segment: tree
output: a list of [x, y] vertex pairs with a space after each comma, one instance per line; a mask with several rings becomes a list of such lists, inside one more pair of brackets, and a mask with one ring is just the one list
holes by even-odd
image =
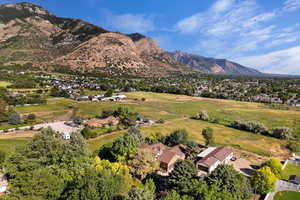
[[[6, 159], [4, 166], [5, 172], [10, 178], [10, 187], [13, 188], [12, 192], [9, 196], [13, 199], [67, 199], [72, 193], [73, 197], [78, 190], [76, 182], [84, 176], [85, 169], [91, 167], [90, 154], [84, 139], [80, 133], [73, 133], [70, 140], [64, 142], [60, 134], [49, 128], [42, 130], [34, 136], [28, 144], [22, 148], [17, 148], [15, 152]], [[76, 197], [71, 199], [80, 199]], [[23, 179], [24, 183], [20, 183]], [[31, 191], [28, 187], [32, 187]], [[63, 194], [59, 194], [62, 190]], [[27, 188], [30, 192], [28, 193]]]
[[270, 168], [271, 167], [266, 166], [257, 170], [251, 179], [253, 186], [258, 193], [261, 194], [266, 194], [272, 191], [274, 191], [275, 187], [275, 184], [277, 180], [276, 176], [275, 176]]
[[188, 184], [189, 181], [197, 175], [197, 170], [195, 164], [194, 165], [193, 161], [187, 160], [181, 160], [177, 162], [176, 162], [173, 170], [170, 175], [169, 180], [172, 186], [180, 191], [184, 188], [185, 184]]
[[17, 177], [13, 179], [10, 182], [12, 193], [8, 195], [8, 200], [19, 199], [29, 200], [32, 199], [44, 199], [55, 200], [59, 198], [64, 189], [64, 183], [62, 179], [56, 175], [53, 174], [49, 168], [42, 168], [38, 169], [24, 173], [24, 172], [19, 173]]
[[127, 133], [121, 136], [115, 141], [113, 142], [111, 150], [112, 150], [112, 154], [114, 155], [115, 160], [122, 161], [122, 160], [126, 160], [128, 159], [130, 154], [134, 152], [138, 146], [144, 142], [144, 140], [143, 136], [140, 131], [134, 128], [131, 128]]
[[234, 199], [240, 200], [249, 199], [251, 192], [250, 187], [250, 183], [247, 178], [242, 175], [233, 168], [233, 166], [229, 165], [219, 165], [208, 177], [208, 181], [210, 185], [216, 185], [219, 189], [217, 190], [230, 193]]
[[210, 119], [208, 114], [207, 111], [201, 111], [201, 112], [197, 114], [194, 118], [194, 119], [198, 120], [209, 121], [209, 119]]
[[147, 176], [146, 175], [159, 169], [159, 163], [158, 163], [150, 152], [144, 149], [138, 149], [137, 152], [131, 155], [129, 160], [128, 163], [129, 168], [130, 166], [131, 172], [136, 178], [143, 179]]
[[202, 130], [202, 134], [205, 140], [205, 145], [208, 146], [213, 146], [215, 144], [214, 139], [213, 133], [213, 129], [209, 127], [206, 128]]
[[34, 122], [36, 119], [36, 115], [34, 114], [29, 114], [27, 117], [26, 121], [29, 122]]
[[0, 97], [0, 122], [7, 121], [8, 119], [7, 106], [8, 106], [6, 102], [2, 99]]
[[110, 87], [110, 89], [108, 89], [104, 95], [106, 97], [111, 97], [113, 95], [113, 91]]
[[155, 194], [155, 189], [156, 191], [155, 185], [152, 179], [148, 179], [145, 184], [142, 188], [134, 188], [129, 192], [127, 200], [155, 200], [156, 195]]
[[181, 200], [181, 196], [174, 190], [172, 190], [169, 192], [168, 193], [165, 197], [161, 198], [161, 200]]
[[82, 136], [86, 139], [94, 138], [97, 137], [97, 133], [93, 131], [88, 127], [85, 127], [81, 132]]
[[261, 167], [265, 167], [266, 166], [270, 168], [274, 175], [278, 178], [280, 178], [282, 174], [282, 165], [279, 159], [273, 158], [265, 162], [261, 165]]
[[81, 117], [79, 116], [75, 116], [73, 120], [73, 124], [74, 123], [78, 125], [82, 124], [83, 121]]
[[187, 158], [192, 159], [192, 160], [196, 158], [196, 156], [200, 153], [199, 148], [199, 146], [197, 142], [193, 141], [188, 141], [185, 149], [185, 153]]
[[6, 157], [6, 153], [4, 151], [0, 150], [0, 169], [1, 169]]
[[272, 131], [272, 136], [280, 139], [292, 139], [293, 137], [293, 135], [290, 129], [286, 127], [276, 127], [278, 128], [274, 128]]
[[9, 123], [14, 125], [18, 125], [18, 124], [22, 123], [22, 119], [20, 114], [16, 112], [14, 112], [10, 114], [9, 119]]
[[172, 146], [180, 144], [185, 144], [187, 143], [188, 135], [187, 131], [184, 129], [180, 129], [178, 130], [177, 130], [173, 132], [168, 136], [166, 137], [166, 141], [165, 141], [168, 146]]

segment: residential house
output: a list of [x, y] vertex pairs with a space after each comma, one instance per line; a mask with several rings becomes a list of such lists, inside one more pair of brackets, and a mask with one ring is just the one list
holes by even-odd
[[186, 148], [182, 145], [177, 145], [171, 148], [168, 148], [164, 145], [160, 143], [156, 144], [150, 145], [145, 144], [141, 147], [151, 152], [155, 159], [159, 161], [160, 165], [160, 168], [166, 173], [170, 173], [174, 168], [175, 163], [179, 160], [183, 160], [185, 159], [184, 148]]
[[232, 151], [229, 148], [225, 147], [209, 147], [198, 155], [199, 160], [197, 163], [197, 168], [201, 170], [210, 173], [215, 170], [218, 166], [222, 164], [226, 164], [232, 159], [234, 155]]

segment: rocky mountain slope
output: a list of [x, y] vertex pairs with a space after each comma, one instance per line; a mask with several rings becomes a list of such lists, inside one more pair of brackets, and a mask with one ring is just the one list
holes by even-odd
[[218, 60], [179, 52], [173, 53], [169, 53], [162, 50], [154, 40], [137, 33], [127, 35], [120, 33], [113, 33], [99, 27], [78, 19], [61, 18], [56, 16], [39, 6], [28, 3], [17, 3], [0, 5], [0, 65], [31, 63], [35, 66], [42, 67], [47, 69], [68, 68], [74, 71], [102, 72], [115, 75], [128, 74], [153, 76], [160, 75], [167, 75], [171, 73], [187, 73], [195, 71], [219, 73], [248, 74], [255, 74], [259, 72], [225, 60]]
[[245, 67], [237, 63], [232, 62], [225, 59], [220, 59], [210, 58], [192, 54], [184, 53], [186, 52], [177, 51], [174, 53], [170, 53], [176, 60], [177, 61], [187, 65], [194, 69], [195, 69], [208, 73], [220, 73], [224, 74], [245, 75], [261, 75], [262, 73], [256, 70], [251, 68]]

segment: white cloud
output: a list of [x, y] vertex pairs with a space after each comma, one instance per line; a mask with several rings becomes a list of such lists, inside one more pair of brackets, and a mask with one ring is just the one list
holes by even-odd
[[300, 46], [295, 47], [283, 50], [271, 52], [271, 53], [260, 55], [255, 56], [243, 57], [235, 59], [235, 61], [243, 65], [257, 68], [258, 69], [268, 73], [290, 74], [296, 74], [300, 75]]
[[108, 26], [114, 30], [126, 33], [134, 33], [132, 32], [146, 33], [154, 30], [154, 24], [152, 18], [152, 17], [141, 14], [122, 14], [118, 15], [110, 13], [106, 16]]
[[274, 25], [274, 20], [278, 17], [282, 16], [285, 12], [289, 12], [297, 8], [299, 0], [286, 0], [282, 6], [282, 8], [278, 8], [270, 11], [267, 11], [259, 5], [259, 1], [253, 0], [218, 0], [209, 8], [206, 11], [197, 13], [191, 16], [181, 20], [175, 25], [175, 30], [183, 34], [188, 34], [198, 39], [194, 46], [189, 49], [192, 51], [210, 56], [223, 57], [231, 59], [244, 56], [252, 52], [253, 53], [260, 49], [268, 49], [277, 46], [294, 42], [300, 39], [300, 30], [298, 30], [298, 24], [287, 27], [278, 26]]
[[292, 12], [298, 10], [300, 7], [300, 0], [286, 0], [284, 4], [284, 7], [282, 9], [283, 12]]
[[235, 0], [220, 0], [218, 1], [213, 5], [211, 9], [212, 9], [213, 12], [220, 13], [226, 11], [231, 8], [234, 3]]

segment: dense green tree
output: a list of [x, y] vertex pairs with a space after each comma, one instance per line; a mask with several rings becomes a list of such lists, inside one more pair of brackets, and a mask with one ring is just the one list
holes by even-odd
[[4, 151], [0, 150], [0, 169], [1, 169], [6, 157], [6, 153]]
[[97, 137], [97, 133], [91, 130], [92, 129], [88, 127], [84, 127], [86, 128], [82, 129], [81, 133], [84, 138], [87, 139], [93, 138]]
[[254, 175], [252, 176], [251, 181], [252, 179], [252, 184], [255, 189], [257, 193], [262, 194], [266, 194], [274, 190], [275, 188], [275, 184], [277, 180], [276, 176], [275, 176], [270, 168], [271, 167], [265, 166], [256, 171]]
[[142, 188], [134, 188], [129, 192], [127, 200], [155, 200], [156, 197], [155, 192], [155, 188], [156, 190], [153, 180], [149, 179], [148, 179], [145, 184]]
[[[51, 129], [44, 129], [36, 134], [25, 148], [18, 148], [15, 153], [8, 157], [5, 162], [4, 168], [10, 179], [10, 187], [15, 188], [9, 196], [13, 197], [18, 196], [16, 197], [23, 196], [25, 200], [30, 195], [30, 199], [38, 199], [42, 198], [41, 195], [57, 195], [61, 190], [55, 187], [61, 187], [60, 181], [63, 181], [63, 194], [72, 192], [75, 180], [81, 179], [86, 169], [90, 167], [90, 161], [89, 156], [90, 154], [84, 139], [80, 133], [72, 133], [70, 141], [63, 141], [61, 135]], [[28, 189], [19, 183], [22, 178], [26, 184], [34, 189], [31, 190], [42, 190], [33, 192], [29, 194], [24, 190]], [[43, 185], [45, 186], [45, 191], [38, 188]], [[54, 193], [48, 192], [47, 186]], [[45, 179], [40, 178], [46, 174]], [[44, 171], [43, 169], [47, 170], [49, 171]], [[49, 197], [50, 200], [53, 197]]]
[[7, 106], [8, 106], [6, 102], [2, 99], [0, 97], [0, 122], [7, 121], [8, 119], [8, 115]]
[[64, 183], [62, 179], [56, 175], [54, 175], [50, 168], [40, 168], [31, 171], [23, 172], [19, 172], [15, 179], [10, 180], [10, 188], [13, 192], [9, 195], [8, 195], [7, 199], [11, 200], [18, 199], [26, 200], [37, 199], [44, 199], [55, 200], [59, 198], [64, 189]]
[[182, 190], [189, 181], [197, 175], [197, 169], [193, 161], [187, 160], [181, 160], [177, 162], [176, 162], [173, 170], [170, 175], [169, 180], [172, 186], [180, 191]]
[[127, 133], [119, 137], [113, 144], [111, 149], [112, 151], [113, 156], [114, 154], [115, 159], [120, 161], [122, 160], [126, 160], [128, 159], [130, 154], [134, 152], [138, 146], [144, 142], [144, 140], [143, 136], [140, 132], [140, 131], [134, 128], [131, 128]]
[[161, 198], [161, 200], [181, 200], [181, 196], [174, 190], [171, 190], [166, 196]]
[[213, 146], [215, 144], [213, 132], [213, 129], [209, 127], [205, 128], [202, 130], [202, 136], [204, 137], [205, 141], [205, 145], [208, 146]]
[[242, 175], [233, 168], [233, 166], [229, 165], [219, 165], [208, 177], [208, 181], [210, 185], [215, 185], [219, 187], [219, 191], [224, 191], [229, 193], [232, 194], [232, 198], [236, 200], [240, 200], [249, 199], [251, 193], [250, 190], [250, 183], [247, 178]]
[[176, 130], [170, 134], [170, 135], [166, 137], [166, 141], [165, 142], [168, 146], [172, 146], [180, 144], [186, 144], [188, 140], [188, 134], [186, 130], [184, 129], [178, 129], [180, 130]]
[[195, 159], [200, 152], [199, 148], [199, 144], [197, 142], [193, 141], [188, 141], [186, 145], [185, 151], [186, 157], [193, 160], [194, 159]]
[[104, 95], [106, 97], [111, 97], [112, 96], [114, 91], [112, 90], [114, 89], [109, 88], [111, 89], [108, 89]]

